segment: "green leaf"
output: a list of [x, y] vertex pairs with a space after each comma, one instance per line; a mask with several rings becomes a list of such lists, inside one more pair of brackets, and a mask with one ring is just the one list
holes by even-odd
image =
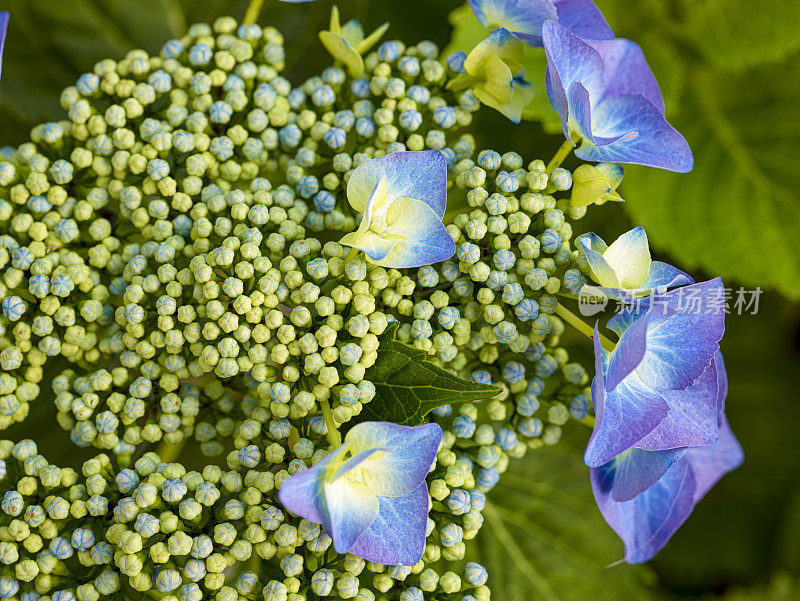
[[622, 557], [622, 543], [605, 523], [596, 506], [590, 489], [588, 470], [582, 463], [580, 452], [566, 442], [558, 447], [531, 450], [523, 460], [513, 462], [489, 496], [489, 503], [484, 511], [485, 523], [477, 538], [477, 544], [469, 547], [470, 559], [485, 565], [489, 573], [489, 585], [495, 598], [511, 601], [534, 599], [545, 601], [617, 601], [624, 599], [647, 601], [655, 597], [650, 588], [656, 582], [650, 566], [616, 565]]
[[760, 0], [756, 2], [749, 0], [706, 0], [692, 3], [685, 30], [688, 35], [710, 63], [721, 69], [737, 69], [782, 60], [800, 47], [798, 28], [800, 21], [800, 3], [795, 0]]
[[716, 595], [703, 598], [707, 601], [796, 601], [800, 596], [800, 584], [796, 578], [783, 573], [774, 575], [768, 585], [758, 585], [746, 588], [738, 586], [732, 588], [722, 597]]
[[797, 175], [800, 171], [800, 122], [795, 115], [800, 99], [800, 63], [796, 56], [787, 62], [739, 75], [713, 72], [707, 69], [695, 69], [689, 79], [688, 94], [679, 118], [674, 119], [674, 124], [687, 138], [695, 154], [695, 170], [686, 176], [653, 169], [630, 168], [623, 185], [628, 208], [635, 220], [646, 228], [655, 245], [667, 248], [684, 268], [699, 268], [751, 286], [759, 285], [773, 287], [792, 297], [800, 297], [800, 255], [797, 251], [797, 242], [800, 238], [800, 189], [797, 185]]
[[377, 360], [365, 373], [365, 378], [374, 384], [377, 392], [375, 398], [365, 405], [359, 416], [359, 421], [371, 420], [392, 422], [404, 425], [420, 425], [429, 411], [445, 405], [473, 401], [491, 397], [500, 392], [499, 388], [489, 385], [471, 382], [460, 378], [426, 359], [426, 353], [393, 339], [398, 325], [393, 323], [381, 336]]
[[[523, 119], [529, 121], [540, 121], [546, 133], [558, 133], [562, 132], [559, 114], [552, 107], [547, 96], [545, 84], [545, 74], [547, 65], [544, 51], [540, 48], [534, 48], [526, 45], [524, 55], [521, 62], [525, 68], [526, 80], [534, 84], [535, 94], [532, 102], [523, 113]], [[469, 5], [466, 4], [450, 13], [449, 19], [453, 27], [453, 34], [450, 43], [444, 52], [445, 56], [453, 52], [460, 51], [467, 53], [489, 35], [486, 28], [478, 21]]]

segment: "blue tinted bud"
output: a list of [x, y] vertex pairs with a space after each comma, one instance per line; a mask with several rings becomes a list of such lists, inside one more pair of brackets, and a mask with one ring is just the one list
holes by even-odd
[[351, 86], [351, 90], [356, 97], [364, 99], [368, 98], [372, 95], [369, 82], [367, 79], [359, 78], [352, 81]]
[[92, 547], [95, 541], [94, 533], [90, 530], [85, 528], [77, 528], [73, 533], [71, 537], [71, 544], [73, 548], [79, 551], [85, 551]]
[[496, 485], [499, 479], [499, 471], [494, 467], [486, 469], [480, 469], [477, 475], [476, 480], [477, 486], [483, 490], [488, 491]]
[[249, 445], [239, 450], [239, 460], [243, 466], [250, 468], [254, 467], [260, 463], [261, 459], [261, 453], [259, 449], [256, 445]]
[[539, 407], [539, 399], [533, 394], [527, 393], [516, 399], [516, 412], [520, 415], [527, 417], [531, 416], [536, 412]]
[[324, 137], [325, 143], [330, 147], [335, 150], [343, 148], [347, 142], [347, 134], [343, 129], [336, 127], [331, 127], [326, 133]]
[[452, 413], [452, 409], [451, 405], [444, 405], [432, 410], [432, 414], [438, 417], [442, 418], [447, 417]]
[[330, 593], [333, 586], [334, 577], [332, 572], [326, 569], [322, 569], [314, 573], [312, 577], [311, 586], [312, 589], [315, 594], [321, 596], [326, 596]]
[[285, 419], [279, 419], [270, 421], [268, 429], [270, 434], [274, 439], [279, 440], [286, 438], [289, 436], [291, 429], [291, 424]]
[[578, 420], [584, 419], [588, 415], [589, 403], [587, 399], [582, 395], [578, 395], [571, 400], [570, 407], [570, 413], [572, 417]]
[[213, 51], [206, 44], [200, 43], [191, 47], [189, 51], [189, 60], [192, 65], [199, 66], [205, 65], [209, 63], [213, 57]]
[[460, 415], [453, 420], [452, 428], [456, 437], [466, 439], [471, 438], [475, 432], [476, 424], [472, 419], [464, 415]]
[[378, 49], [378, 56], [382, 62], [392, 62], [399, 58], [404, 51], [404, 47], [402, 43], [398, 41], [389, 41], [382, 43]]
[[487, 570], [480, 564], [473, 562], [468, 562], [465, 567], [465, 571], [464, 572], [466, 580], [473, 586], [477, 587], [485, 584], [488, 578]]
[[398, 67], [403, 74], [409, 77], [415, 77], [419, 74], [421, 69], [419, 60], [415, 57], [409, 56], [405, 56], [399, 60]]
[[460, 311], [455, 307], [447, 306], [440, 310], [437, 318], [439, 323], [443, 328], [448, 330], [453, 328], [460, 319]]
[[532, 417], [521, 420], [517, 427], [519, 433], [526, 438], [532, 438], [540, 436], [543, 430], [543, 424], [541, 420], [537, 418]]
[[490, 150], [483, 150], [478, 157], [478, 165], [485, 170], [490, 171], [499, 169], [502, 161], [501, 156], [497, 152]]
[[553, 374], [558, 368], [558, 364], [555, 359], [549, 355], [545, 355], [535, 363], [535, 367], [536, 375], [542, 378], [545, 378]]
[[449, 68], [455, 73], [464, 73], [464, 62], [466, 58], [466, 53], [460, 51], [451, 54], [447, 57], [446, 61]]
[[313, 91], [311, 96], [313, 104], [318, 107], [327, 107], [332, 105], [336, 99], [336, 94], [330, 86], [326, 84], [318, 87]]
[[180, 575], [176, 570], [168, 569], [162, 569], [155, 578], [155, 588], [161, 592], [169, 592], [175, 590], [182, 582]]
[[433, 113], [433, 120], [435, 124], [443, 129], [450, 129], [456, 122], [456, 114], [454, 109], [449, 106], [442, 106], [435, 109]]
[[511, 173], [505, 171], [501, 171], [497, 176], [495, 181], [496, 185], [502, 192], [507, 194], [515, 192], [519, 187], [519, 178], [513, 172]]
[[499, 430], [498, 431], [495, 436], [495, 440], [496, 444], [506, 451], [510, 451], [513, 450], [517, 443], [517, 437], [514, 431], [504, 427]]
[[412, 132], [418, 130], [422, 123], [423, 119], [422, 115], [418, 110], [410, 109], [402, 112], [399, 117], [399, 125], [404, 129]]
[[66, 274], [56, 274], [51, 278], [50, 287], [51, 294], [64, 298], [68, 296], [74, 289], [74, 284], [72, 278]]
[[3, 299], [1, 306], [4, 314], [10, 321], [16, 321], [20, 319], [26, 310], [25, 302], [19, 296], [11, 296]]
[[69, 541], [60, 537], [56, 537], [50, 541], [49, 547], [48, 547], [51, 554], [58, 559], [66, 559], [70, 557], [74, 554], [74, 550]]
[[561, 248], [562, 242], [562, 237], [558, 232], [550, 228], [549, 228], [544, 231], [540, 237], [541, 247], [544, 253], [554, 254]]
[[549, 181], [558, 191], [567, 191], [572, 185], [572, 176], [570, 172], [563, 168], [557, 168], [550, 174]]
[[471, 510], [471, 500], [470, 495], [467, 491], [460, 489], [454, 489], [447, 498], [447, 504], [452, 513], [456, 515], [461, 515]]
[[296, 110], [302, 106], [306, 101], [306, 95], [304, 91], [299, 89], [293, 89], [290, 93], [288, 97], [288, 101], [291, 108]]
[[548, 315], [544, 314], [540, 314], [531, 321], [531, 333], [538, 336], [545, 336], [550, 333], [552, 327], [552, 323]]
[[92, 547], [90, 551], [92, 559], [96, 565], [101, 565], [112, 562], [114, 550], [110, 543], [104, 541], [100, 541]]
[[410, 587], [403, 591], [400, 595], [400, 601], [424, 601], [424, 595], [422, 590], [416, 587]]
[[360, 118], [356, 121], [355, 128], [358, 135], [362, 137], [367, 138], [371, 137], [375, 134], [376, 128], [374, 121], [370, 118]]
[[476, 489], [470, 491], [471, 508], [481, 512], [485, 508], [486, 502], [486, 497], [485, 493]]
[[10, 490], [5, 493], [2, 501], [0, 504], [0, 509], [7, 514], [11, 516], [18, 516], [23, 511], [24, 505], [24, 500], [21, 494], [15, 490]]
[[160, 529], [160, 524], [158, 519], [149, 514], [140, 514], [136, 519], [134, 526], [135, 531], [140, 534], [143, 538], [147, 538], [158, 533]]
[[512, 322], [503, 321], [493, 327], [493, 332], [499, 343], [509, 344], [515, 341], [519, 336], [516, 326]]
[[516, 256], [510, 250], [502, 249], [496, 252], [493, 258], [494, 266], [498, 269], [506, 271], [512, 269], [516, 261]]
[[463, 538], [463, 531], [461, 527], [453, 523], [451, 523], [444, 526], [440, 532], [440, 538], [442, 546], [447, 547], [452, 547], [462, 542]]

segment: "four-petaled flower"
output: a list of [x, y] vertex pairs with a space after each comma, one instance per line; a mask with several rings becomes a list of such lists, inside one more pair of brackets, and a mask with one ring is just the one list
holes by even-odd
[[743, 451], [731, 430], [724, 413], [724, 402], [727, 391], [727, 378], [721, 354], [717, 352], [708, 370], [714, 374], [708, 378], [715, 381], [714, 393], [707, 391], [709, 398], [701, 400], [700, 405], [705, 408], [711, 405], [705, 401], [712, 399], [717, 429], [717, 437], [706, 445], [651, 451], [634, 447], [605, 464], [590, 470], [591, 485], [600, 511], [625, 544], [625, 558], [628, 563], [638, 563], [650, 560], [665, 544], [691, 513], [694, 507], [722, 476], [736, 468], [743, 462]]
[[693, 158], [686, 140], [666, 121], [662, 96], [657, 83], [638, 45], [628, 40], [588, 41], [582, 39], [557, 22], [545, 21], [543, 28], [543, 40], [548, 64], [547, 89], [551, 104], [560, 114], [564, 134], [570, 140], [580, 136], [582, 143], [575, 153], [579, 158], [592, 161], [606, 161], [647, 165], [679, 172], [691, 171]]
[[490, 30], [501, 27], [509, 30], [521, 39], [533, 46], [542, 46], [542, 26], [546, 20], [557, 21], [577, 35], [585, 39], [600, 40], [614, 39], [613, 32], [592, 0], [469, 0], [470, 5], [479, 21]]
[[333, 58], [342, 62], [353, 77], [359, 77], [363, 74], [365, 67], [362, 55], [375, 45], [389, 27], [388, 22], [381, 26], [367, 37], [365, 37], [362, 25], [356, 20], [351, 20], [341, 26], [338, 8], [333, 6], [331, 16], [329, 30], [319, 32], [319, 38], [323, 45]]
[[[474, 94], [484, 104], [497, 110], [516, 123], [520, 121], [523, 110], [532, 101], [534, 94], [533, 85], [524, 80], [525, 72], [520, 62], [524, 51], [524, 44], [513, 34], [504, 28], [498, 28], [487, 38], [478, 44], [468, 55], [464, 62], [464, 69], [467, 75], [462, 77], [464, 81], [470, 78], [474, 81]], [[457, 86], [460, 79], [456, 79], [453, 83]]]
[[2, 59], [5, 40], [7, 30], [10, 17], [9, 12], [5, 11], [0, 11], [0, 75], [2, 72]]
[[709, 444], [718, 438], [717, 390], [720, 384], [712, 363], [724, 331], [724, 310], [718, 305], [724, 294], [722, 282], [717, 279], [676, 289], [661, 295], [646, 297], [637, 310], [619, 313], [610, 320], [609, 327], [621, 336], [616, 347], [610, 354], [600, 346], [599, 335], [595, 335], [596, 374], [592, 384], [592, 397], [597, 420], [584, 457], [588, 467], [600, 467], [632, 447], [652, 451]]
[[291, 512], [323, 526], [332, 539], [337, 553], [349, 553], [379, 564], [412, 566], [420, 561], [424, 549], [428, 519], [429, 499], [426, 477], [435, 459], [443, 433], [437, 423], [411, 427], [384, 422], [364, 422], [353, 427], [347, 434], [343, 445], [317, 464], [288, 478], [280, 487], [279, 500]]
[[618, 237], [611, 245], [607, 245], [600, 237], [593, 233], [588, 233], [578, 237], [577, 243], [583, 251], [589, 266], [592, 278], [602, 287], [607, 295], [616, 298], [630, 298], [647, 294], [656, 288], [663, 291], [670, 287], [694, 283], [689, 275], [666, 263], [651, 260], [647, 236], [643, 227], [637, 227]]
[[387, 267], [402, 268], [418, 267], [446, 260], [455, 254], [455, 244], [442, 221], [445, 212], [447, 197], [447, 162], [439, 151], [407, 151], [393, 153], [368, 161], [354, 170], [348, 183], [347, 194], [350, 205], [364, 215], [357, 231], [347, 234], [340, 240], [341, 244], [362, 250], [371, 262]]

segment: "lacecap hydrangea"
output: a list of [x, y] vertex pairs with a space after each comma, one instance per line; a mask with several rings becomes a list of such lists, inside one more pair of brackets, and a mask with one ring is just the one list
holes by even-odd
[[[142, 593], [155, 599], [300, 601], [311, 598], [489, 601], [488, 573], [464, 554], [481, 527], [488, 495], [514, 458], [558, 440], [571, 421], [595, 427], [585, 456], [600, 509], [625, 542], [628, 561], [645, 561], [658, 551], [715, 481], [742, 459], [723, 412], [727, 380], [719, 348], [724, 316], [713, 311], [719, 280], [695, 285], [687, 274], [651, 258], [643, 231], [635, 230], [609, 246], [593, 233], [575, 239], [574, 230], [589, 206], [620, 198], [621, 166], [604, 161], [571, 170], [559, 166], [575, 142], [580, 157], [684, 168], [689, 147], [662, 146], [665, 158], [642, 153], [679, 134], [665, 127], [642, 129], [639, 121], [615, 122], [617, 140], [601, 138], [602, 118], [646, 79], [648, 124], [664, 117], [654, 78], [642, 74], [643, 58], [614, 36], [591, 2], [472, 2], [502, 53], [493, 60], [485, 45], [468, 56], [442, 56], [435, 44], [386, 41], [334, 13], [321, 39], [337, 63], [298, 85], [285, 78], [283, 37], [276, 29], [225, 17], [195, 26], [152, 56], [140, 50], [99, 62], [61, 94], [62, 119], [33, 127], [29, 141], [4, 153], [0, 161], [0, 428], [26, 422], [32, 402], [46, 405], [71, 442], [97, 454], [74, 468], [49, 463], [31, 439], [0, 442], [0, 598], [93, 601]], [[514, 57], [524, 43], [543, 46], [552, 64], [548, 85], [568, 139], [552, 161], [476, 148], [472, 119], [478, 110], [499, 110], [517, 120], [532, 91], [544, 94], [544, 82], [527, 82]], [[588, 285], [631, 303], [609, 323], [617, 343], [595, 331], [565, 306]], [[567, 325], [595, 338], [595, 379], [560, 343]], [[558, 71], [564, 55], [586, 58], [586, 72]], [[680, 291], [700, 297], [701, 312], [689, 313], [677, 300]]]

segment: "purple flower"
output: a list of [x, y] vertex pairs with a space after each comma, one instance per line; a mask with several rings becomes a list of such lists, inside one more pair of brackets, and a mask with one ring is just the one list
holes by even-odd
[[732, 432], [724, 414], [724, 401], [727, 390], [727, 379], [721, 355], [717, 353], [709, 370], [715, 372], [714, 378], [718, 383], [714, 399], [718, 436], [714, 441], [702, 446], [655, 451], [631, 448], [604, 465], [591, 469], [591, 483], [600, 512], [625, 543], [625, 558], [628, 563], [639, 563], [651, 559], [667, 542], [688, 517], [695, 506], [723, 475], [740, 466], [744, 458], [742, 449]]
[[548, 62], [547, 89], [550, 102], [560, 115], [564, 133], [567, 138], [580, 137], [582, 142], [575, 155], [585, 160], [640, 164], [681, 172], [691, 171], [693, 158], [687, 142], [665, 119], [663, 100], [657, 83], [638, 45], [628, 40], [586, 41], [555, 21], [546, 21], [543, 26], [543, 42]]
[[619, 313], [609, 323], [609, 327], [621, 336], [613, 352], [608, 353], [601, 347], [597, 331], [595, 337], [596, 376], [591, 384], [596, 423], [583, 459], [589, 467], [600, 467], [632, 447], [650, 451], [656, 451], [709, 444], [718, 437], [716, 401], [721, 382], [712, 364], [724, 331], [723, 285], [718, 278], [713, 280], [676, 289], [661, 295], [645, 297], [636, 311]]
[[615, 35], [592, 0], [468, 0], [479, 21], [490, 30], [500, 27], [507, 29], [531, 45], [542, 47], [542, 26], [546, 20], [557, 21], [574, 33], [586, 39], [601, 40], [613, 39]]
[[5, 40], [6, 35], [10, 16], [9, 12], [5, 11], [0, 11], [0, 75], [2, 72], [2, 59]]
[[344, 444], [317, 464], [288, 478], [280, 487], [279, 500], [291, 512], [323, 526], [332, 539], [337, 553], [350, 553], [368, 561], [388, 565], [415, 565], [422, 558], [425, 542], [428, 516], [429, 496], [425, 479], [434, 461], [442, 436], [441, 428], [435, 424], [410, 427], [384, 422], [364, 422], [353, 427], [346, 435]]

